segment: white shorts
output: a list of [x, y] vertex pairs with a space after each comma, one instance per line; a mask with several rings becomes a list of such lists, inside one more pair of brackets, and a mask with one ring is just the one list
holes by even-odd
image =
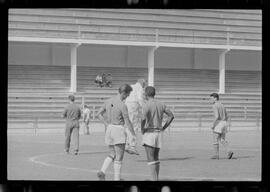
[[120, 125], [110, 125], [112, 124], [108, 125], [105, 135], [105, 144], [109, 145], [124, 144], [126, 143], [126, 134], [124, 126]]
[[216, 133], [221, 134], [223, 134], [227, 133], [227, 129], [228, 125], [227, 121], [219, 121], [217, 125], [215, 127], [213, 131]]
[[146, 145], [151, 146], [157, 148], [161, 148], [162, 144], [162, 132], [148, 132], [147, 134], [147, 132], [143, 134], [142, 143], [142, 145]]

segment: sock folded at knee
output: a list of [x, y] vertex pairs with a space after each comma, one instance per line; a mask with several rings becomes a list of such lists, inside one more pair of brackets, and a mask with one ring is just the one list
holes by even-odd
[[112, 156], [110, 155], [106, 157], [102, 166], [101, 170], [104, 174], [105, 173], [107, 169], [114, 160], [115, 158], [115, 156]]
[[158, 161], [151, 161], [153, 162], [148, 162], [148, 164], [150, 167], [151, 172], [151, 176], [153, 181], [157, 181], [158, 179], [159, 172], [160, 162]]
[[160, 164], [160, 161], [151, 161], [153, 162], [148, 162], [148, 165]]
[[121, 179], [120, 176], [121, 178], [121, 173], [122, 161], [114, 161], [114, 180], [120, 180]]

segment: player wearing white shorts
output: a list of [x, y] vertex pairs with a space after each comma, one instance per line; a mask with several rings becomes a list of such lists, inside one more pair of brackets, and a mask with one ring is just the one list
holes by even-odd
[[[120, 87], [118, 91], [120, 91], [118, 95], [111, 98], [106, 101], [105, 102], [97, 114], [100, 120], [104, 123], [106, 128], [105, 139], [105, 144], [107, 144], [109, 148], [110, 153], [105, 159], [101, 168], [97, 175], [100, 180], [105, 180], [105, 174], [107, 169], [112, 162], [114, 162], [114, 180], [120, 180], [121, 176], [121, 170], [124, 153], [126, 141], [126, 134], [124, 126], [125, 125], [127, 126], [134, 138], [135, 134], [131, 123], [129, 119], [127, 106], [123, 102], [133, 89], [129, 85], [125, 84]], [[103, 116], [106, 111], [106, 118]]]
[[219, 143], [221, 143], [224, 147], [226, 151], [228, 160], [229, 159], [231, 159], [233, 155], [233, 152], [228, 149], [228, 141], [226, 141], [225, 137], [227, 132], [228, 122], [227, 124], [228, 118], [227, 112], [224, 106], [219, 100], [219, 95], [216, 93], [212, 93], [210, 96], [210, 101], [213, 105], [213, 110], [215, 119], [214, 120], [213, 125], [211, 128], [213, 131], [213, 136], [214, 156], [210, 159], [219, 159]]
[[[142, 118], [141, 129], [143, 136], [142, 143], [145, 148], [146, 153], [149, 167], [150, 165], [151, 177], [152, 180], [158, 180], [159, 176], [160, 163], [159, 160], [159, 151], [162, 146], [161, 139], [161, 135], [164, 130], [168, 127], [174, 118], [173, 113], [168, 109], [166, 105], [159, 101], [154, 99], [155, 95], [155, 88], [151, 86], [147, 86], [145, 90], [145, 94], [147, 102], [143, 107], [142, 112]], [[165, 113], [168, 117], [165, 124], [162, 127], [162, 121]]]

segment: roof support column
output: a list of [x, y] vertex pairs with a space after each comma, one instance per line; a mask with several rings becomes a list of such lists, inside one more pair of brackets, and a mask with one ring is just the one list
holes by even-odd
[[225, 92], [225, 59], [226, 53], [230, 50], [228, 49], [224, 50], [221, 50], [219, 53], [219, 92], [220, 94], [224, 94]]
[[71, 71], [70, 88], [70, 92], [74, 92], [73, 93], [77, 92], [77, 49], [81, 44], [79, 43], [77, 44], [72, 44], [71, 46], [71, 50], [70, 54], [71, 54], [70, 60], [71, 64]]
[[154, 64], [155, 50], [158, 48], [156, 47], [149, 47], [148, 50], [148, 85], [150, 86], [154, 86]]

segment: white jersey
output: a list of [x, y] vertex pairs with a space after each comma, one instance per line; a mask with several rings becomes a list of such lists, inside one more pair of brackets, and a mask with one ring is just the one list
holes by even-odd
[[143, 98], [144, 90], [140, 83], [138, 81], [136, 84], [132, 85], [131, 86], [133, 90], [131, 92], [129, 96], [129, 97], [126, 98], [126, 103], [129, 102], [138, 102], [142, 107], [143, 103], [144, 98], [143, 100]]
[[89, 121], [90, 119], [90, 109], [88, 108], [84, 108], [83, 111], [83, 120], [85, 121]]

